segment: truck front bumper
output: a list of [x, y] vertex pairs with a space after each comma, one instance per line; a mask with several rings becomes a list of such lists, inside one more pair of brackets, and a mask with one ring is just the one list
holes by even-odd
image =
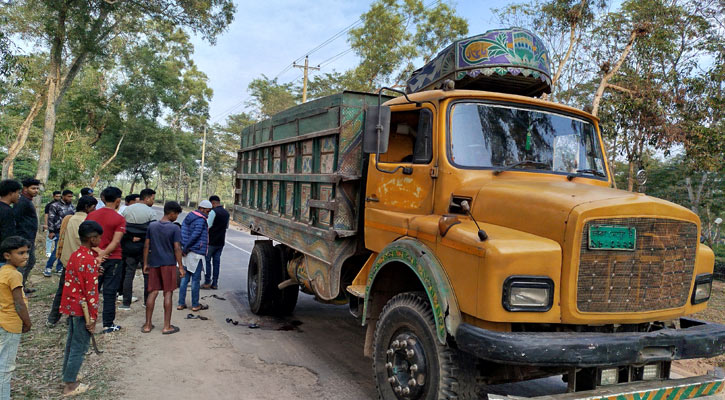
[[595, 367], [618, 366], [684, 359], [701, 358], [709, 358], [725, 353], [725, 325], [681, 318], [680, 323], [682, 329], [664, 329], [652, 332], [640, 333], [546, 332], [502, 332], [490, 331], [467, 324], [461, 324], [457, 330], [455, 339], [459, 348], [482, 359], [507, 364], [560, 367]]

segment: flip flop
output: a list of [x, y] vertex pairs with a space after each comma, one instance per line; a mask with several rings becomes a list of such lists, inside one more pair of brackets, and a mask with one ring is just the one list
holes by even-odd
[[209, 306], [207, 305], [203, 305], [203, 304], [197, 307], [192, 307], [191, 311], [196, 312], [203, 310], [205, 310], [209, 309]]
[[176, 333], [180, 331], [180, 329], [176, 326], [172, 325], [172, 330], [170, 331], [162, 331], [162, 334], [167, 335]]
[[177, 308], [177, 310], [183, 310], [187, 308], [187, 306], [185, 305], [178, 305]]
[[89, 390], [90, 389], [90, 385], [84, 383], [80, 383], [74, 390], [68, 393], [63, 394], [63, 397], [70, 397], [75, 396], [79, 394], [81, 394]]
[[197, 315], [189, 313], [186, 317], [185, 319], [193, 319], [208, 320], [208, 318], [201, 315]]
[[144, 329], [145, 325], [146, 324], [142, 325], [141, 329], [142, 333], [148, 333], [152, 331], [152, 330], [156, 327], [152, 324], [149, 330], [146, 330]]

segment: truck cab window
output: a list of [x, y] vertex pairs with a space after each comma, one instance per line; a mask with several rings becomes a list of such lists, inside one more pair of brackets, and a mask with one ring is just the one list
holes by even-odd
[[380, 162], [395, 163], [427, 163], [430, 161], [432, 152], [432, 113], [426, 109], [395, 112], [391, 113], [390, 133], [388, 151], [380, 156]]

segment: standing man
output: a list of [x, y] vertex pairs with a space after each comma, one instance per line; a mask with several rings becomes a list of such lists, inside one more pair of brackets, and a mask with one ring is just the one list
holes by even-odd
[[206, 258], [205, 282], [200, 288], [218, 290], [218, 282], [220, 267], [220, 260], [225, 242], [226, 232], [229, 226], [230, 215], [221, 204], [219, 196], [213, 195], [209, 199], [213, 208], [210, 212], [208, 217], [209, 235], [209, 246]]
[[[48, 230], [49, 209], [51, 205], [55, 202], [60, 201], [61, 197], [61, 191], [54, 191], [52, 195], [51, 201], [45, 205], [44, 212], [44, 219], [43, 232], [47, 232]], [[53, 247], [53, 240], [49, 238], [48, 233], [45, 233], [46, 253], [46, 257], [50, 257]]]
[[[63, 266], [66, 266], [69, 261], [71, 256], [81, 245], [81, 240], [79, 234], [79, 227], [85, 220], [90, 213], [94, 211], [98, 201], [92, 196], [81, 196], [77, 203], [75, 215], [70, 216], [64, 227], [60, 234], [59, 245], [60, 254], [59, 259]], [[46, 326], [51, 327], [55, 326], [61, 317], [59, 310], [62, 298], [62, 294], [65, 281], [65, 267], [61, 274], [57, 290], [47, 319]]]
[[140, 201], [140, 195], [138, 194], [130, 194], [125, 197], [123, 206], [121, 205], [118, 211], [123, 215], [124, 211], [127, 207], [132, 205], [135, 204]]
[[123, 236], [126, 231], [126, 221], [117, 211], [120, 205], [122, 192], [118, 187], [108, 187], [101, 192], [101, 198], [105, 200], [105, 206], [92, 212], [88, 215], [87, 220], [99, 222], [103, 230], [99, 248], [102, 249], [98, 257], [107, 259], [101, 265], [99, 280], [99, 287], [103, 295], [103, 333], [109, 333], [119, 331], [122, 327], [114, 323], [116, 312], [116, 294], [122, 278], [121, 273], [121, 267], [122, 253], [120, 243]]
[[[49, 233], [48, 237], [54, 241], [54, 247], [49, 258], [44, 270], [43, 274], [46, 278], [51, 276], [53, 266], [56, 262], [58, 254], [56, 253], [60, 230], [63, 218], [68, 215], [74, 214], [74, 208], [72, 204], [73, 196], [73, 192], [66, 189], [61, 193], [61, 200], [52, 204], [49, 208], [48, 227]], [[56, 273], [60, 274], [62, 270], [63, 266], [59, 261], [56, 269]]]
[[[156, 192], [151, 189], [147, 188], [140, 191], [140, 201], [130, 205], [124, 210], [123, 215], [126, 221], [126, 232], [121, 242], [124, 262], [124, 272], [122, 284], [123, 303], [119, 307], [120, 310], [130, 310], [130, 306], [133, 301], [133, 282], [137, 268], [143, 268], [143, 250], [149, 225], [153, 221], [157, 220], [157, 213], [152, 209], [155, 199]], [[148, 276], [145, 276], [144, 283], [144, 305], [146, 301], [148, 282]]]
[[[21, 184], [14, 180], [6, 180], [0, 181], [0, 243], [9, 237], [17, 235], [17, 227], [15, 213], [11, 205], [16, 204], [19, 200], [20, 195], [22, 188]], [[2, 260], [2, 254], [0, 254], [0, 263]]]
[[25, 293], [32, 293], [36, 289], [31, 289], [26, 286], [28, 276], [34, 265], [36, 260], [35, 253], [35, 241], [38, 228], [38, 216], [34, 205], [32, 199], [38, 195], [40, 182], [38, 179], [30, 178], [22, 181], [23, 188], [17, 204], [13, 207], [16, 214], [17, 234], [30, 242], [29, 257], [25, 267], [19, 269], [23, 276], [23, 285], [25, 289]]
[[184, 277], [181, 279], [177, 310], [182, 310], [187, 308], [186, 301], [186, 287], [191, 279], [192, 311], [198, 311], [208, 309], [208, 305], [201, 305], [199, 302], [199, 291], [201, 275], [208, 248], [208, 229], [207, 218], [212, 206], [208, 200], [204, 200], [200, 202], [198, 210], [189, 213], [183, 221], [181, 230], [183, 263], [186, 270]]

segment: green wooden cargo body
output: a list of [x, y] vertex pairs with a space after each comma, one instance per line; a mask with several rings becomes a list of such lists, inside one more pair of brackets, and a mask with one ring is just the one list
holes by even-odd
[[354, 92], [344, 92], [315, 100], [286, 110], [243, 130], [237, 161], [235, 208], [235, 220], [257, 233], [284, 244], [304, 254], [304, 264], [298, 270], [298, 277], [309, 282], [318, 296], [326, 300], [332, 300], [338, 296], [340, 289], [340, 274], [343, 262], [362, 249], [361, 221], [364, 167], [362, 145], [365, 111], [369, 106], [378, 104], [377, 95]]

